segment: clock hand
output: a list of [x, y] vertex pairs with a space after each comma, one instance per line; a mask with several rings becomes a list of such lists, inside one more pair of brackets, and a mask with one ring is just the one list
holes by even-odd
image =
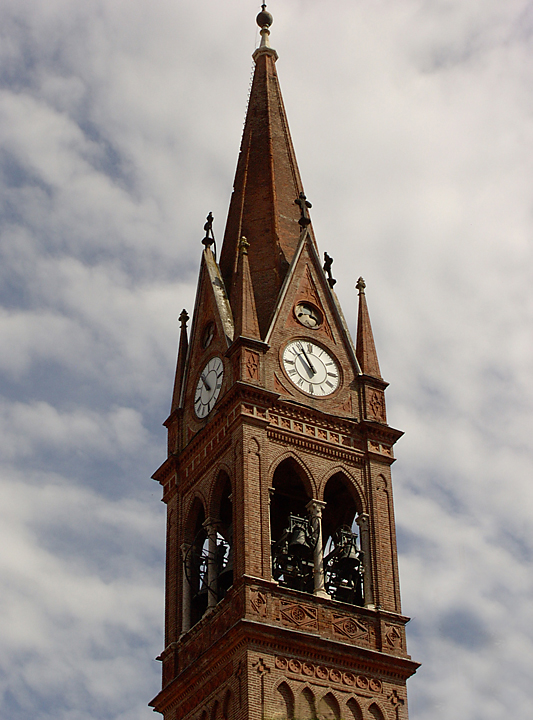
[[303, 354], [310, 369], [314, 376], [316, 373], [316, 371], [307, 354], [301, 343], [299, 343], [299, 348]]
[[201, 376], [201, 380], [202, 380], [207, 391], [209, 392], [211, 391], [211, 387], [207, 381], [202, 372]]

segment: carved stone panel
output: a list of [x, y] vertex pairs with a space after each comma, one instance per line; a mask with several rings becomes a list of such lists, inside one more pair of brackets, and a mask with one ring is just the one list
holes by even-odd
[[334, 634], [341, 637], [360, 642], [366, 645], [370, 644], [370, 630], [368, 624], [363, 620], [359, 618], [349, 617], [333, 613], [332, 618], [332, 625]]
[[290, 627], [296, 627], [299, 629], [314, 630], [318, 630], [318, 613], [316, 607], [310, 606], [281, 599], [280, 601], [278, 618], [277, 619], [281, 621], [283, 625]]

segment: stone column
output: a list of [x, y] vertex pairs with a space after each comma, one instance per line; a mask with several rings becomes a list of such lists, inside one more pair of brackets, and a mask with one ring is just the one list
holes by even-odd
[[182, 582], [182, 620], [181, 635], [185, 634], [191, 628], [191, 587], [187, 576], [189, 569], [186, 564], [189, 562], [188, 552], [190, 548], [190, 544], [186, 543], [181, 544], [182, 564], [183, 573]]
[[331, 599], [325, 588], [323, 557], [322, 526], [321, 521], [323, 508], [327, 505], [324, 501], [312, 500], [305, 506], [309, 513], [313, 530], [317, 539], [314, 551], [314, 595], [325, 598]]
[[218, 569], [216, 563], [217, 539], [217, 523], [209, 517], [203, 524], [208, 536], [208, 551], [207, 574], [208, 600], [208, 609], [216, 606], [218, 599], [217, 589]]
[[372, 577], [370, 563], [371, 556], [370, 547], [369, 514], [363, 513], [356, 518], [356, 522], [359, 527], [360, 535], [361, 548], [363, 552], [363, 594], [365, 607], [374, 608], [374, 603], [372, 587]]
[[268, 487], [269, 497], [269, 511], [268, 522], [269, 544], [269, 548], [270, 570], [270, 580], [277, 583], [277, 582], [273, 577], [272, 548], [272, 541], [271, 518], [271, 510], [272, 500], [274, 496], [275, 492], [275, 487]]

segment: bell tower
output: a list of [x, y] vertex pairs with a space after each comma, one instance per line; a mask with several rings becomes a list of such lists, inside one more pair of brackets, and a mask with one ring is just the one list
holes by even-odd
[[356, 339], [353, 343], [334, 291], [331, 257], [320, 258], [289, 131], [276, 70], [277, 53], [268, 43], [272, 18], [264, 5], [257, 18], [262, 42], [254, 54], [255, 70], [222, 248], [217, 259], [211, 213], [207, 218], [195, 306], [188, 331], [189, 315], [183, 310], [176, 374], [168, 428], [168, 458], [153, 476], [163, 487], [163, 500], [167, 505], [165, 648], [158, 659], [162, 661], [162, 690], [150, 704], [168, 720], [408, 720], [406, 681], [419, 667], [407, 654], [405, 628], [408, 618], [401, 614], [391, 476], [393, 446], [402, 433], [387, 424], [384, 389], [388, 386], [381, 376], [362, 278], [357, 283], [359, 308]]

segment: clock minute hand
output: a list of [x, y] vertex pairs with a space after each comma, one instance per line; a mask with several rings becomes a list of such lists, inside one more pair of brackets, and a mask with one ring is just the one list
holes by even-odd
[[211, 387], [204, 376], [203, 372], [201, 375], [201, 378], [207, 391], [209, 392], [211, 391]]
[[305, 350], [302, 344], [300, 342], [299, 347], [299, 348], [303, 354], [309, 367], [313, 374], [313, 375], [317, 373]]

